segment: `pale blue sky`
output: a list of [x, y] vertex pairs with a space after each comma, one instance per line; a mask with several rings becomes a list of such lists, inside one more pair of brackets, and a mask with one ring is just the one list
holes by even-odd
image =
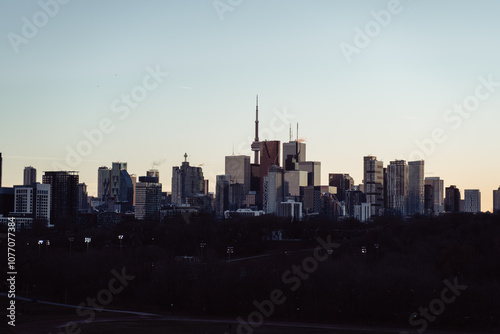
[[[73, 0], [59, 7], [60, 11], [16, 52], [9, 41], [9, 32], [22, 36], [23, 16], [31, 21], [41, 8], [37, 1], [5, 0], [0, 5], [0, 113], [0, 150], [4, 157], [3, 183], [8, 186], [22, 183], [22, 169], [29, 164], [37, 168], [39, 180], [43, 170], [52, 170], [54, 161], [64, 165], [68, 147], [74, 148], [85, 138], [81, 131], [96, 128], [101, 120], [108, 117], [115, 127], [74, 169], [80, 171], [81, 180], [89, 185], [90, 193], [96, 195], [97, 167], [119, 160], [128, 162], [129, 172], [143, 176], [154, 160], [165, 160], [159, 168], [164, 189], [170, 191], [171, 167], [180, 163], [186, 151], [192, 164], [201, 165], [214, 190], [215, 175], [224, 173], [224, 156], [232, 153], [233, 141], [237, 153], [251, 155], [247, 139], [253, 137], [255, 93], [260, 96], [261, 128], [273, 136], [261, 139], [288, 140], [288, 121], [300, 123], [299, 135], [307, 140], [307, 159], [322, 162], [322, 179], [325, 184], [329, 172], [349, 172], [359, 184], [362, 180], [362, 157], [370, 153], [387, 163], [397, 158], [407, 158], [417, 147], [415, 142], [430, 138], [434, 128], [441, 128], [447, 137], [446, 143], [437, 144], [433, 154], [425, 156], [427, 176], [442, 176], [446, 185], [455, 184], [461, 189], [481, 188], [483, 210], [492, 210], [492, 190], [500, 186], [498, 133], [500, 86], [456, 129], [442, 118], [447, 109], [473, 95], [481, 77], [500, 81], [499, 1], [490, 0], [413, 0], [401, 0], [398, 12], [348, 64], [340, 48], [341, 43], [354, 44], [355, 30], [375, 22], [371, 12], [387, 9], [389, 1], [337, 1], [243, 0], [220, 18], [211, 1], [122, 1]], [[122, 120], [111, 109], [111, 103], [142, 83], [148, 67], [159, 67], [170, 75]], [[295, 117], [280, 121], [275, 114], [283, 111]]]

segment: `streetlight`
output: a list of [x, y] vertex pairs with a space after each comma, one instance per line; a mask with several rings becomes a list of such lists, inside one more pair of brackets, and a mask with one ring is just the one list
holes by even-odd
[[69, 247], [70, 255], [72, 251], [72, 243], [74, 240], [74, 238], [73, 237], [69, 237], [68, 240], [70, 245]]
[[44, 242], [44, 240], [38, 240], [38, 242], [39, 248], [38, 246], [39, 250], [39, 257], [41, 254], [41, 246]]
[[365, 260], [366, 262], [366, 255], [367, 251], [366, 246], [362, 246], [361, 249], [362, 254], [364, 254]]
[[376, 247], [376, 257], [378, 263], [378, 254], [379, 250], [378, 252], [379, 246], [379, 245], [377, 242], [376, 244], [374, 244], [375, 249]]
[[329, 256], [329, 260], [331, 261], [331, 257], [333, 253], [333, 250], [332, 249], [328, 249], [327, 252]]
[[118, 235], [118, 237], [120, 245], [120, 253], [122, 253], [122, 240], [124, 236], [122, 235]]
[[204, 249], [206, 246], [206, 242], [202, 241], [201, 243], [200, 241], [201, 254], [203, 257], [204, 253]]
[[91, 238], [89, 237], [85, 237], [85, 242], [87, 245], [87, 253], [88, 255], [89, 247], [89, 243], [91, 242]]
[[231, 260], [231, 254], [235, 253], [234, 252], [234, 247], [230, 246], [228, 248], [227, 246], [228, 262], [232, 261]]

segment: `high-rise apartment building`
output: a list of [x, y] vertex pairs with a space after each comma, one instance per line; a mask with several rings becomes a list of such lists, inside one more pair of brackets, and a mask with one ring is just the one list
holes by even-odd
[[444, 212], [444, 181], [442, 180], [438, 177], [426, 177], [425, 180], [425, 184], [427, 185], [431, 185], [433, 190], [433, 207], [434, 205], [433, 211], [436, 215]]
[[498, 190], [493, 190], [493, 213], [500, 213], [500, 187], [498, 187]]
[[136, 203], [135, 208], [135, 215], [136, 219], [140, 220], [151, 219], [155, 219], [159, 218], [159, 213], [161, 208], [162, 190], [162, 184], [157, 181], [159, 181], [158, 176], [141, 176], [136, 184], [135, 189], [136, 189], [135, 198]]
[[498, 189], [499, 190], [493, 190], [493, 212], [496, 213], [500, 213], [500, 185]]
[[378, 161], [375, 156], [365, 156], [364, 159], [364, 180], [363, 178], [364, 191], [366, 195], [366, 201], [371, 204], [371, 216], [383, 214], [384, 206], [384, 169], [382, 161]]
[[195, 167], [189, 166], [189, 162], [187, 160], [188, 154], [184, 155], [185, 160], [180, 167], [174, 166], [172, 172], [172, 203], [176, 205], [186, 204], [186, 197], [202, 195], [205, 193], [204, 186], [205, 184], [202, 169], [201, 167]]
[[404, 160], [391, 161], [387, 168], [387, 208], [393, 213], [405, 216], [408, 214], [408, 196], [409, 174], [409, 170], [408, 166]]
[[446, 188], [445, 192], [445, 196], [444, 203], [445, 212], [460, 212], [460, 204], [461, 196], [460, 191], [455, 185], [451, 185], [451, 186]]
[[477, 189], [465, 189], [464, 192], [464, 212], [477, 213], [481, 212], [481, 195], [479, 190]]
[[107, 167], [103, 166], [98, 168], [98, 198], [102, 201], [106, 201], [110, 196], [111, 198], [111, 170]]
[[424, 206], [425, 195], [424, 188], [425, 184], [424, 179], [424, 160], [418, 161], [412, 161], [408, 162], [408, 173], [409, 177], [408, 188], [408, 215], [423, 214], [425, 213]]
[[424, 187], [424, 213], [427, 215], [433, 215], [437, 213], [435, 213], [434, 196], [434, 190], [432, 185], [430, 184], [425, 184]]
[[231, 175], [216, 175], [216, 186], [215, 209], [217, 217], [223, 217], [226, 210], [229, 210], [230, 198], [230, 189]]
[[36, 169], [30, 166], [24, 168], [23, 183], [23, 185], [28, 186], [29, 186], [36, 183]]
[[88, 210], [88, 195], [87, 186], [85, 183], [81, 183], [79, 184], [78, 185], [78, 208], [79, 212], [87, 212]]
[[50, 226], [51, 216], [51, 186], [48, 184], [35, 183], [30, 185], [22, 186], [14, 186], [14, 211], [11, 216], [17, 217], [31, 218], [34, 220], [44, 220], [48, 226]]
[[268, 174], [264, 178], [263, 190], [264, 194], [264, 198], [263, 205], [264, 211], [268, 214], [279, 214], [280, 204], [284, 199], [283, 193], [284, 191], [283, 182], [283, 178], [284, 172], [282, 168], [278, 166], [270, 166]]
[[76, 219], [78, 215], [78, 198], [79, 200], [78, 191], [79, 177], [78, 172], [70, 171], [47, 171], [42, 178], [43, 184], [48, 184], [51, 186], [50, 191], [50, 207], [51, 220], [53, 224], [66, 223], [65, 219]]

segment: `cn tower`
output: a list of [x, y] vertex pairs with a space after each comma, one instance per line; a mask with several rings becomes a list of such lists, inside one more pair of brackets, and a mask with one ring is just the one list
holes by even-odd
[[255, 130], [255, 136], [254, 141], [251, 145], [251, 146], [252, 151], [254, 151], [254, 164], [259, 164], [259, 159], [260, 145], [258, 133], [258, 128], [259, 124], [258, 117], [258, 94], [256, 97], [256, 111]]

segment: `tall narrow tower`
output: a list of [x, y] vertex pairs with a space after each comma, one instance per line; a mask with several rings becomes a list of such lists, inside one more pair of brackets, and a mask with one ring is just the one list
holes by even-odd
[[255, 136], [254, 141], [251, 146], [252, 151], [254, 151], [254, 164], [259, 164], [259, 156], [260, 146], [258, 132], [258, 127], [259, 123], [258, 118], [258, 96], [257, 94], [256, 101], [256, 111], [255, 130]]

